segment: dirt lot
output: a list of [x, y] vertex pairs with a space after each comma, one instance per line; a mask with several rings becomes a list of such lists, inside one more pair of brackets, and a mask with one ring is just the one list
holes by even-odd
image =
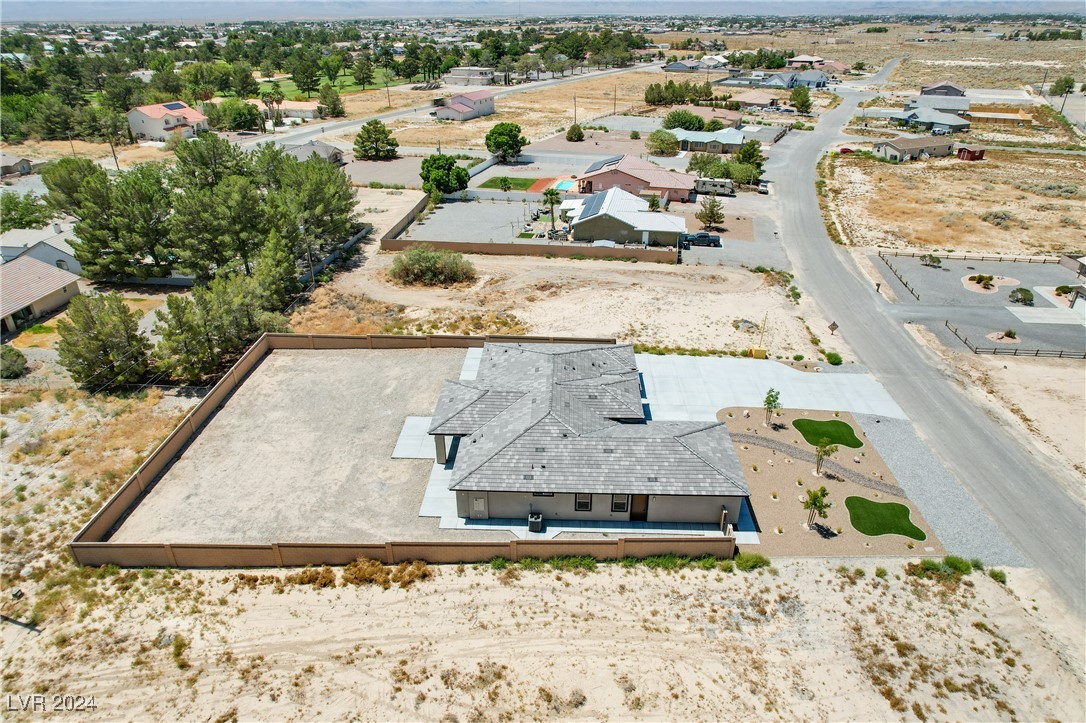
[[356, 202], [355, 210], [360, 220], [373, 225], [373, 229], [370, 235], [370, 239], [378, 239], [406, 215], [424, 195], [422, 191], [390, 189], [375, 189], [356, 187], [354, 190]]
[[1086, 190], [1086, 169], [1076, 156], [989, 150], [983, 162], [965, 162], [953, 157], [895, 165], [855, 156], [834, 157], [822, 170], [832, 209], [853, 245], [1031, 254], [1065, 253], [1086, 248], [1082, 211]]
[[[900, 560], [777, 560], [774, 569], [747, 573], [691, 568], [674, 570], [604, 565], [593, 571], [451, 565], [406, 588], [348, 583], [340, 570], [296, 572], [290, 583], [286, 572], [164, 571], [95, 571], [67, 615], [48, 619], [43, 635], [8, 625], [3, 628], [5, 688], [14, 694], [70, 692], [93, 696], [97, 710], [79, 714], [81, 719], [273, 720], [358, 718], [375, 720], [754, 719], [964, 719], [1079, 720], [1083, 719], [1082, 625], [1050, 599], [1033, 571], [1011, 569], [1005, 587], [981, 571], [946, 585], [906, 575]], [[11, 712], [10, 720], [38, 720], [34, 714]]]
[[639, 344], [739, 351], [759, 341], [762, 322], [766, 320], [764, 341], [771, 355], [788, 358], [797, 353], [813, 359], [816, 355], [801, 316], [815, 329], [827, 326], [803, 299], [796, 306], [771, 276], [717, 267], [681, 266], [597, 260], [578, 260], [470, 255], [480, 278], [473, 284], [455, 288], [402, 287], [391, 283], [386, 275], [396, 254], [373, 252], [370, 246], [360, 267], [335, 278], [334, 289], [343, 296], [337, 300], [326, 299], [324, 310], [313, 309], [293, 322], [297, 330], [314, 331], [353, 313], [341, 310], [344, 304], [363, 307], [374, 303], [385, 312], [355, 314], [360, 329], [367, 316], [374, 316], [383, 324], [388, 324], [388, 306], [402, 306], [402, 326], [420, 333], [446, 324], [450, 318], [473, 321], [478, 329], [489, 328], [497, 315], [507, 325], [532, 333], [572, 336], [613, 337]]
[[[71, 141], [44, 141], [28, 140], [17, 144], [0, 144], [0, 149], [21, 156], [27, 157], [35, 161], [46, 160], [54, 160], [72, 155], [73, 145], [77, 156], [101, 160], [109, 159], [106, 168], [114, 169], [110, 146], [106, 143], [93, 143], [77, 140]], [[136, 164], [151, 161], [172, 161], [174, 154], [159, 146], [141, 145], [117, 146], [117, 159], [122, 169], [131, 167]]]

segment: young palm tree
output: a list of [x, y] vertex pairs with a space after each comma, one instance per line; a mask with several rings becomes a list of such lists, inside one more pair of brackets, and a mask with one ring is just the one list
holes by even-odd
[[834, 444], [827, 438], [822, 438], [816, 445], [816, 474], [821, 474], [821, 470], [824, 462], [827, 457], [832, 457], [838, 450], [838, 446]]
[[824, 485], [817, 490], [807, 490], [807, 498], [803, 504], [803, 508], [809, 511], [807, 526], [809, 528], [813, 525], [816, 515], [825, 520], [828, 516], [827, 510], [833, 505], [828, 500], [828, 492]]
[[549, 207], [551, 219], [551, 228], [552, 234], [555, 230], [555, 221], [554, 208], [561, 204], [561, 197], [559, 191], [554, 188], [549, 188], [544, 191], [542, 201], [543, 204]]

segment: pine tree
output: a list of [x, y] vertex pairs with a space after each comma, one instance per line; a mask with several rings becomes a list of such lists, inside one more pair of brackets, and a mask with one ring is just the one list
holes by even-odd
[[346, 115], [344, 104], [338, 91], [329, 83], [324, 83], [321, 87], [319, 97], [320, 106], [323, 106], [325, 115], [332, 117], [342, 117]]
[[114, 387], [138, 382], [147, 371], [149, 343], [138, 331], [139, 316], [127, 307], [119, 295], [115, 294], [98, 296], [74, 296], [69, 304], [66, 316], [56, 323], [60, 339], [57, 346], [60, 363], [69, 373], [74, 381], [93, 389]]
[[724, 219], [724, 215], [722, 203], [714, 195], [705, 198], [700, 209], [696, 212], [695, 216], [703, 225], [704, 229], [712, 229], [720, 225]]
[[279, 311], [286, 307], [297, 290], [299, 273], [291, 246], [277, 231], [272, 230], [256, 259], [252, 276], [254, 290], [258, 298], [261, 309], [267, 311]]

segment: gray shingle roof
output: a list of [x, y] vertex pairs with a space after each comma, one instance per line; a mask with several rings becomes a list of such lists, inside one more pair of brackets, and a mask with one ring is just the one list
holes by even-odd
[[722, 424], [699, 422], [645, 422], [639, 379], [631, 345], [529, 344], [486, 344], [475, 382], [447, 382], [438, 401], [430, 433], [463, 436], [454, 460], [452, 490], [690, 495], [749, 495], [728, 431]]

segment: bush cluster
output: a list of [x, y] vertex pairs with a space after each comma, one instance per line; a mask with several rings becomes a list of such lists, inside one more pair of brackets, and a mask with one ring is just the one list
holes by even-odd
[[417, 244], [410, 247], [394, 260], [390, 273], [393, 278], [404, 284], [432, 286], [441, 286], [475, 280], [476, 274], [474, 266], [459, 253], [437, 249], [428, 244]]
[[3, 345], [0, 349], [0, 378], [7, 379], [13, 379], [21, 377], [26, 373], [26, 356], [18, 349], [9, 345]]

